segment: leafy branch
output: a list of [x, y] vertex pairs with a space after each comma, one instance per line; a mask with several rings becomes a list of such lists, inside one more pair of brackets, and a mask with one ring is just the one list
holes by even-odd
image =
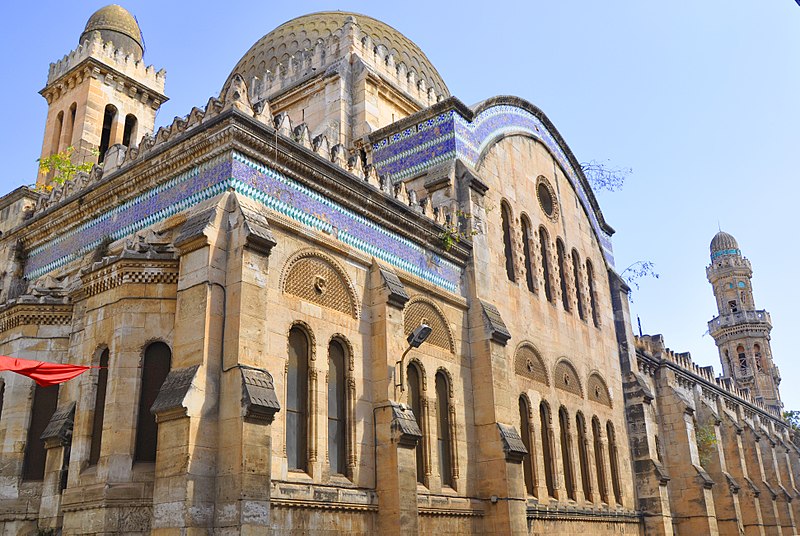
[[710, 422], [696, 428], [695, 432], [700, 464], [707, 470], [717, 443], [717, 439], [714, 426]]
[[[52, 183], [61, 184], [73, 178], [77, 173], [82, 172], [88, 173], [92, 169], [94, 162], [90, 161], [77, 164], [73, 163], [72, 158], [74, 151], [74, 146], [69, 146], [63, 151], [55, 153], [45, 158], [38, 159], [40, 174], [47, 175], [53, 172]], [[50, 184], [41, 188], [46, 191], [52, 190], [53, 186]], [[99, 151], [92, 151], [92, 156], [97, 156]]]

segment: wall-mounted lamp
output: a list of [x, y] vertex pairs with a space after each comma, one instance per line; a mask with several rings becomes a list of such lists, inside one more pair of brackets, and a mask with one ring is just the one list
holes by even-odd
[[408, 352], [413, 348], [418, 348], [430, 335], [433, 329], [428, 325], [422, 322], [418, 327], [413, 330], [411, 334], [406, 338], [409, 345], [403, 353], [400, 360], [396, 362], [396, 366], [399, 365], [399, 384], [395, 383], [395, 387], [400, 387], [400, 391], [404, 392], [404, 359]]

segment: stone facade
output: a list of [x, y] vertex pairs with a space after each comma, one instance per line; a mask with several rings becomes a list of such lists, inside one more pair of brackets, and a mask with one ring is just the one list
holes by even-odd
[[[139, 118], [140, 142], [109, 136], [102, 164], [44, 192], [22, 188], [2, 199], [0, 251], [5, 267], [0, 294], [0, 354], [98, 367], [46, 394], [26, 377], [0, 372], [0, 528], [3, 534], [30, 534], [52, 528], [67, 534], [669, 534], [794, 532], [796, 450], [779, 415], [723, 379], [666, 350], [658, 337], [633, 339], [627, 305], [627, 288], [614, 271], [610, 228], [570, 148], [541, 110], [517, 97], [494, 97], [471, 109], [455, 99], [419, 48], [390, 27], [366, 16], [324, 13], [294, 19], [264, 37], [240, 60], [217, 98], [153, 133], [151, 121]], [[142, 66], [130, 14], [106, 7], [91, 18], [79, 49], [51, 68], [48, 89], [78, 73], [89, 60], [101, 71], [122, 60], [136, 89], [119, 93], [154, 111], [163, 100], [163, 75]], [[82, 109], [133, 105], [100, 91]], [[102, 135], [83, 139], [89, 152], [103, 146]], [[423, 326], [430, 334], [414, 346], [410, 337]]]

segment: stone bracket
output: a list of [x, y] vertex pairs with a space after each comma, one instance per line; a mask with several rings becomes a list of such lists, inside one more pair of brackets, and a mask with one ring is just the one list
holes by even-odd
[[69, 444], [71, 440], [72, 436], [76, 403], [73, 401], [57, 409], [52, 416], [40, 439], [44, 441], [47, 448], [52, 448]]
[[193, 365], [195, 366], [171, 370], [161, 387], [157, 396], [150, 410], [156, 417], [158, 423], [187, 416], [188, 408], [184, 406], [184, 401], [191, 388], [193, 380], [200, 365]]
[[411, 408], [395, 402], [391, 402], [392, 414], [391, 429], [393, 440], [402, 446], [411, 448], [416, 447], [417, 443], [422, 437], [422, 433]]
[[491, 340], [505, 346], [510, 339], [511, 335], [502, 318], [496, 306], [481, 299], [480, 302], [485, 320], [490, 331]]
[[266, 212], [266, 208], [250, 201], [238, 195], [234, 194], [235, 199], [238, 203], [244, 222], [243, 227], [244, 238], [246, 247], [262, 254], [268, 255], [277, 242], [272, 233], [270, 227]]
[[497, 423], [501, 439], [506, 460], [513, 463], [522, 463], [524, 456], [529, 453], [520, 435], [517, 431], [514, 426], [505, 424]]
[[373, 261], [376, 265], [384, 285], [388, 292], [387, 303], [392, 306], [403, 309], [410, 298], [404, 286], [398, 277], [395, 271], [388, 267], [382, 266], [375, 261]]
[[272, 424], [275, 415], [281, 408], [275, 390], [272, 376], [267, 371], [240, 365], [242, 388], [242, 408], [244, 420], [267, 424]]

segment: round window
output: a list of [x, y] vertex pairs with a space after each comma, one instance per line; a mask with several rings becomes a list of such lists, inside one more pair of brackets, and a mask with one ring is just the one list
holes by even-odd
[[541, 208], [548, 218], [555, 221], [558, 217], [558, 208], [554, 192], [548, 181], [544, 177], [540, 177], [537, 181], [536, 190], [537, 198]]

